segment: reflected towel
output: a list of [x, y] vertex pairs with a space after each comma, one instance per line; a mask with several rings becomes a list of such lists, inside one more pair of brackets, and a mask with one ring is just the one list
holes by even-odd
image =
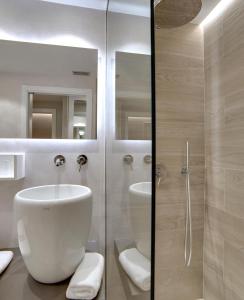
[[0, 251], [0, 274], [5, 270], [11, 261], [13, 257], [13, 252], [11, 251]]
[[72, 277], [66, 292], [66, 297], [69, 299], [84, 299], [89, 300], [95, 298], [100, 288], [103, 275], [104, 267], [104, 259], [102, 255], [97, 253], [86, 253], [82, 261], [78, 267], [76, 271]]
[[149, 291], [150, 289], [151, 275], [151, 266], [150, 261], [139, 252], [136, 248], [131, 248], [133, 249], [128, 249], [120, 253], [119, 258], [119, 260], [123, 268], [135, 285], [144, 291]]

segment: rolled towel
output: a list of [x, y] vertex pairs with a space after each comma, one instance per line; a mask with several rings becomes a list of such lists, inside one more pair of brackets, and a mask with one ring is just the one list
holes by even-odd
[[13, 252], [11, 251], [0, 251], [0, 274], [5, 270], [11, 261], [13, 257]]
[[78, 267], [76, 271], [72, 277], [66, 292], [66, 297], [69, 299], [84, 299], [89, 300], [94, 299], [97, 295], [100, 288], [103, 275], [104, 267], [104, 258], [101, 254], [97, 253], [86, 253], [82, 261]]
[[151, 277], [151, 265], [150, 261], [139, 252], [136, 248], [131, 248], [133, 249], [127, 249], [120, 253], [119, 258], [120, 263], [124, 270], [128, 275], [129, 277], [137, 287], [144, 291], [149, 291], [150, 289]]

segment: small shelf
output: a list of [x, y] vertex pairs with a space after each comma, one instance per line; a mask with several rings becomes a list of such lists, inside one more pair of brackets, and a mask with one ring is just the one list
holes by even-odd
[[18, 180], [25, 177], [25, 154], [21, 153], [0, 153], [0, 180]]

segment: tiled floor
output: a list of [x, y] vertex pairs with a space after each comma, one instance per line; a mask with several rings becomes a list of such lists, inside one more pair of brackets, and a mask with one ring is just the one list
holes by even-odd
[[29, 275], [19, 251], [20, 250], [14, 249], [14, 258], [13, 260], [7, 269], [0, 277], [0, 300], [64, 300], [66, 299], [65, 295], [69, 280], [63, 282], [58, 284], [49, 285], [43, 284], [37, 282]]
[[[11, 249], [14, 253], [14, 257], [12, 261], [8, 267], [2, 275], [0, 275], [0, 300], [66, 300], [66, 290], [68, 286], [70, 278], [60, 283], [51, 285], [39, 283], [32, 278], [29, 274], [25, 266], [21, 255], [19, 249]], [[95, 300], [104, 300], [104, 281], [103, 284], [103, 288], [100, 289], [100, 291]]]

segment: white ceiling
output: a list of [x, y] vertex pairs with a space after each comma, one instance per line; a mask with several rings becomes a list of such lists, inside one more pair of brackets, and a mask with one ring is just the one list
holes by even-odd
[[[150, 0], [109, 0], [109, 11], [117, 12], [122, 13], [141, 16], [150, 17]], [[81, 7], [102, 10], [106, 10], [107, 6], [108, 0], [39, 0], [42, 1], [56, 3]], [[200, 24], [211, 11], [221, 0], [202, 0], [202, 8], [200, 12], [196, 18], [192, 22], [196, 24]]]

